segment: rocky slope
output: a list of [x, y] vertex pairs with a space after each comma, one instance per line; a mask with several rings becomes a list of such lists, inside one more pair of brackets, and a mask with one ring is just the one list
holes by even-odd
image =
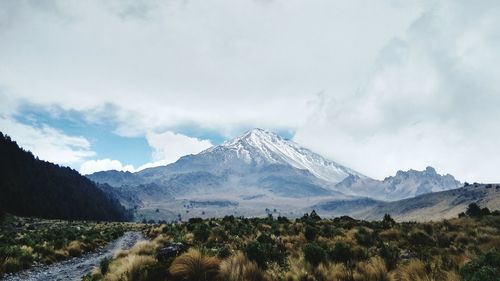
[[437, 220], [456, 217], [460, 212], [464, 212], [470, 203], [476, 203], [482, 207], [487, 207], [491, 210], [500, 210], [500, 184], [477, 184], [455, 189], [438, 192], [429, 193], [406, 199], [391, 202], [387, 202], [371, 199], [335, 200], [327, 201], [316, 204], [305, 210], [315, 209], [321, 214], [327, 216], [337, 216], [346, 215], [361, 219], [366, 219], [370, 220], [381, 219], [385, 214], [389, 214], [396, 219], [402, 221], [420, 221]]

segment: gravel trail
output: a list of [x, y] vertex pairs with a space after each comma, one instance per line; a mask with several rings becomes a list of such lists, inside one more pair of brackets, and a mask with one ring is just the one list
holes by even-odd
[[6, 275], [2, 280], [7, 281], [41, 281], [76, 280], [80, 281], [82, 277], [100, 263], [103, 258], [107, 258], [112, 256], [115, 251], [128, 249], [139, 241], [144, 240], [143, 235], [139, 232], [126, 232], [123, 236], [110, 243], [105, 247], [79, 257], [49, 265], [40, 266], [10, 275]]

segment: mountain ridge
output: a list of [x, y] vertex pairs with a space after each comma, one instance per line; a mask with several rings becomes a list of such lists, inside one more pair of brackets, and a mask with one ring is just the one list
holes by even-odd
[[[258, 216], [267, 208], [277, 209], [290, 216], [296, 216], [296, 210], [313, 205], [325, 200], [350, 200], [368, 197], [374, 200], [393, 201], [415, 196], [424, 193], [456, 188], [460, 183], [450, 175], [439, 175], [431, 166], [422, 171], [411, 170], [399, 172], [381, 181], [373, 179], [321, 156], [291, 141], [261, 129], [253, 129], [237, 137], [193, 155], [185, 155], [173, 163], [163, 166], [145, 169], [135, 173], [114, 171], [94, 173], [86, 177], [100, 184], [109, 184], [125, 206], [139, 206], [140, 216], [158, 216], [162, 214], [183, 213], [187, 216], [205, 215], [220, 216], [231, 214], [235, 215]], [[158, 215], [152, 214], [152, 210], [160, 210]], [[192, 205], [190, 202], [210, 202]], [[216, 202], [232, 202], [236, 204], [225, 204]], [[198, 206], [209, 206], [203, 210]]]
[[348, 177], [336, 185], [339, 191], [347, 194], [374, 198], [379, 200], [392, 201], [414, 197], [426, 193], [443, 191], [460, 187], [461, 183], [455, 179], [452, 175], [448, 174], [444, 175], [438, 174], [433, 167], [428, 166], [425, 170], [421, 171], [411, 169], [407, 171], [398, 170], [394, 176], [388, 176], [381, 181], [368, 178], [361, 178], [353, 175]]

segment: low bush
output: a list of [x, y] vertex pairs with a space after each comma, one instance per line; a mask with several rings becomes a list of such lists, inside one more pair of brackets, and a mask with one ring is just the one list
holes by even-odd
[[395, 269], [399, 261], [400, 255], [400, 250], [396, 245], [392, 244], [382, 244], [381, 249], [380, 247], [379, 253], [380, 257], [384, 260], [386, 267], [390, 270]]
[[247, 245], [244, 250], [247, 257], [252, 261], [256, 262], [259, 267], [264, 268], [266, 267], [266, 263], [267, 259], [265, 250], [263, 246], [257, 241], [252, 241], [247, 244]]
[[500, 251], [496, 250], [493, 250], [464, 265], [460, 270], [460, 275], [464, 281], [496, 281], [500, 280]]
[[353, 260], [353, 256], [352, 247], [350, 244], [340, 241], [335, 243], [334, 247], [330, 250], [328, 254], [329, 258], [335, 262], [338, 262], [346, 264], [352, 261]]
[[374, 244], [375, 240], [371, 232], [369, 232], [366, 228], [362, 227], [361, 226], [355, 234], [356, 242], [357, 240], [358, 244], [368, 247], [372, 246]]
[[315, 240], [317, 235], [318, 231], [316, 228], [308, 225], [309, 226], [306, 226], [304, 233], [305, 238], [310, 242]]
[[326, 261], [327, 255], [325, 250], [321, 247], [314, 243], [309, 243], [305, 245], [304, 250], [304, 257], [306, 261], [315, 267], [319, 265], [321, 263]]
[[202, 223], [198, 224], [197, 224], [193, 231], [194, 239], [199, 242], [206, 242], [210, 235], [210, 229], [206, 224]]
[[429, 246], [433, 246], [435, 243], [434, 239], [426, 233], [422, 231], [415, 231], [411, 233], [410, 234], [408, 238], [408, 242], [413, 246], [417, 248], [420, 247]]

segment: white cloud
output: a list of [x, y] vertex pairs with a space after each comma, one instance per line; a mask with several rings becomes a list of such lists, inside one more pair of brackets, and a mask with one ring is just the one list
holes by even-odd
[[[433, 165], [441, 171], [453, 173], [463, 180], [500, 181], [494, 161], [500, 158], [500, 150], [494, 141], [500, 138], [500, 79], [500, 6], [498, 1], [469, 2], [465, 1], [306, 1], [286, 0], [264, 1], [174, 1], [152, 2], [96, 1], [55, 1], [40, 3], [21, 1], [0, 1], [0, 67], [1, 115], [12, 110], [3, 100], [23, 100], [42, 105], [55, 105], [82, 112], [99, 112], [103, 105], [110, 105], [113, 110], [103, 109], [106, 118], [118, 122], [116, 133], [127, 136], [147, 136], [147, 132], [170, 131], [185, 125], [214, 130], [232, 137], [242, 127], [259, 127], [296, 130], [295, 140], [371, 176], [384, 177], [398, 169], [417, 168]], [[155, 141], [155, 159], [146, 166], [169, 163], [183, 153]], [[91, 149], [79, 147], [81, 154], [70, 153], [70, 159], [82, 159]]]
[[[190, 154], [196, 154], [212, 146], [212, 143], [208, 140], [202, 140], [175, 133], [170, 131], [168, 131], [161, 133], [152, 133], [154, 132], [147, 133], [146, 138], [149, 144], [153, 149], [153, 160], [157, 161], [154, 165], [159, 164], [163, 165], [174, 162], [182, 156]], [[150, 166], [152, 164], [146, 164]]]
[[123, 165], [120, 161], [116, 160], [112, 160], [108, 158], [103, 159], [95, 160], [89, 160], [84, 162], [79, 169], [80, 173], [85, 175], [94, 173], [94, 172], [111, 170], [124, 171], [134, 172], [135, 170], [132, 165]]
[[80, 168], [80, 173], [85, 174], [89, 174], [100, 171], [113, 170], [135, 172], [148, 168], [166, 165], [174, 162], [182, 156], [190, 154], [195, 154], [212, 146], [211, 142], [208, 140], [202, 140], [175, 133], [167, 130], [166, 132], [160, 133], [149, 132], [146, 136], [148, 143], [153, 150], [152, 157], [154, 161], [142, 165], [135, 169], [132, 165], [123, 165], [120, 161], [107, 158], [98, 160], [90, 160], [83, 163]]
[[58, 130], [46, 125], [39, 127], [34, 127], [19, 123], [10, 118], [0, 117], [0, 127], [2, 132], [8, 135], [19, 144], [22, 148], [29, 150], [36, 156], [43, 160], [65, 165], [71, 165], [82, 161], [96, 154], [91, 150], [89, 141], [83, 137], [77, 136], [69, 136]]
[[356, 94], [339, 100], [334, 98], [321, 103], [322, 115], [312, 116], [308, 123], [297, 131], [296, 140], [316, 149], [371, 176], [381, 178], [394, 173], [397, 169], [420, 168], [431, 165], [446, 173], [451, 173], [466, 181], [500, 181], [498, 174], [495, 170], [500, 153], [496, 140], [500, 139], [500, 110], [500, 80], [492, 77], [499, 77], [500, 53], [500, 6], [493, 2], [477, 5], [473, 3], [456, 1], [441, 1], [431, 6], [413, 23], [404, 36], [391, 40], [381, 51], [370, 75], [365, 83]]
[[0, 2], [1, 17], [4, 28], [0, 28], [0, 82], [9, 94], [40, 104], [60, 104], [64, 109], [87, 110], [108, 103], [116, 104], [116, 117], [120, 125], [117, 132], [124, 135], [142, 135], [151, 130], [171, 129], [183, 124], [195, 124], [202, 127], [224, 131], [243, 126], [252, 127], [257, 126], [288, 129], [303, 123], [307, 103], [319, 90], [330, 91], [342, 95], [354, 89], [359, 75], [363, 75], [379, 49], [390, 38], [401, 33], [420, 10], [409, 4], [395, 6], [392, 1], [379, 2], [353, 1], [224, 1], [173, 1], [139, 3], [118, 1], [53, 1], [42, 4], [29, 2]]

